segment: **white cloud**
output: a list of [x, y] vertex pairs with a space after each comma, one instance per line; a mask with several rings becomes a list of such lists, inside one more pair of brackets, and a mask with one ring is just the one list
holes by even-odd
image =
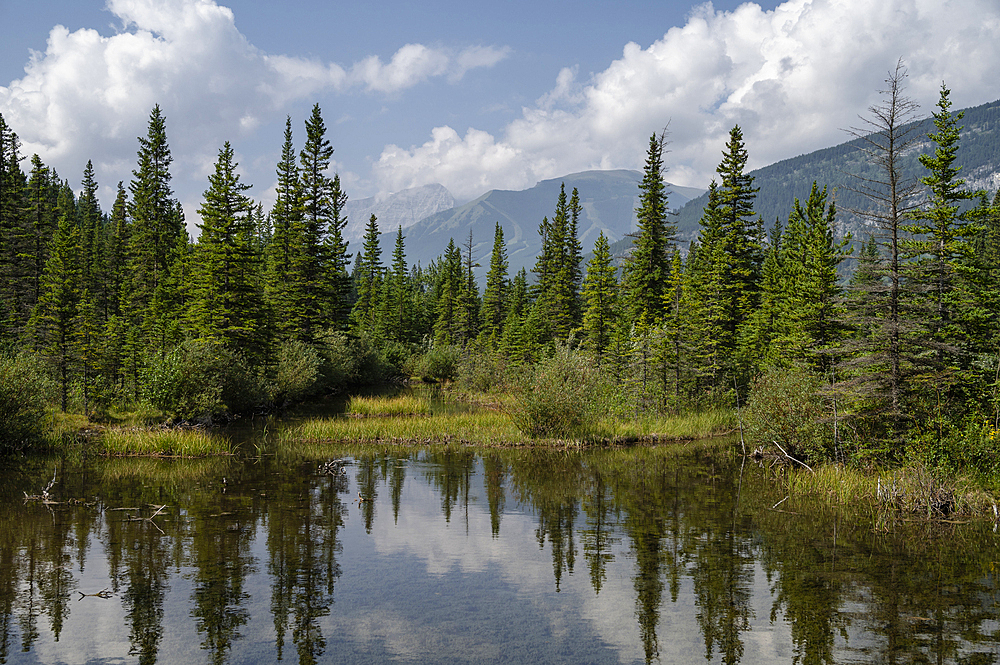
[[[120, 32], [106, 37], [86, 28], [72, 32], [59, 25], [51, 30], [45, 51], [34, 53], [25, 70], [25, 76], [0, 89], [0, 111], [22, 140], [24, 154], [38, 153], [47, 163], [69, 164], [78, 174], [92, 157], [98, 170], [127, 177], [128, 171], [111, 169], [134, 161], [137, 136], [144, 135], [151, 107], [160, 104], [167, 119], [176, 173], [209, 173], [221, 142], [247, 137], [294, 102], [328, 92], [397, 93], [434, 77], [455, 81], [471, 68], [491, 66], [507, 55], [505, 50], [482, 46], [460, 52], [414, 44], [403, 45], [386, 64], [373, 56], [345, 68], [338, 64], [278, 54], [266, 54], [252, 45], [236, 28], [232, 11], [209, 0], [108, 0], [107, 9], [121, 22]], [[171, 133], [174, 126], [183, 126], [183, 133]]]
[[750, 2], [731, 12], [715, 11], [710, 3], [695, 8], [684, 26], [672, 28], [647, 49], [630, 42], [620, 58], [581, 87], [572, 68], [560, 72], [555, 87], [496, 137], [470, 128], [462, 138], [452, 127], [436, 127], [427, 143], [406, 149], [389, 144], [373, 167], [381, 189], [393, 191], [439, 181], [461, 198], [476, 196], [486, 187], [521, 189], [540, 180], [590, 168], [640, 168], [650, 135], [670, 122], [670, 180], [703, 187], [713, 175], [730, 127], [741, 124], [754, 167], [847, 140], [842, 128], [857, 124], [857, 116], [878, 100], [878, 92], [887, 73], [901, 56], [910, 70], [908, 93], [929, 112], [936, 100], [942, 79], [948, 82], [956, 108], [1000, 98], [1000, 81], [993, 75], [1000, 63], [1000, 6], [993, 0], [883, 0], [789, 0], [769, 12]]

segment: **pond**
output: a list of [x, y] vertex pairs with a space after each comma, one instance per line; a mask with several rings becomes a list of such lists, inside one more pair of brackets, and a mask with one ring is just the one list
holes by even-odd
[[[835, 511], [795, 497], [773, 508], [788, 492], [774, 470], [735, 460], [725, 447], [690, 444], [622, 450], [564, 451], [387, 448], [333, 445], [281, 450], [254, 458], [5, 460], [0, 511], [0, 663], [527, 663], [838, 663], [907, 662], [995, 663], [1000, 652], [1000, 593], [996, 577], [1000, 539], [992, 523], [926, 524]], [[54, 479], [47, 502], [23, 500]]]

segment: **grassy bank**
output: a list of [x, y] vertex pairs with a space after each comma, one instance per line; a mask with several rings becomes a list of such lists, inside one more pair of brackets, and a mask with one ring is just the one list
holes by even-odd
[[128, 429], [107, 429], [99, 438], [99, 445], [104, 454], [112, 456], [152, 456], [199, 457], [229, 454], [231, 450], [231, 444], [227, 438], [198, 429], [186, 428], [128, 428]]
[[780, 509], [792, 511], [820, 503], [831, 507], [861, 509], [880, 520], [887, 518], [944, 520], [973, 516], [996, 518], [996, 498], [982, 487], [981, 481], [969, 476], [938, 473], [917, 462], [902, 467], [887, 469], [864, 469], [838, 464], [823, 465], [813, 470], [785, 468], [778, 472], [777, 488], [785, 490], [786, 498], [781, 500]]
[[347, 410], [348, 415], [369, 417], [311, 419], [294, 426], [283, 428], [279, 436], [280, 441], [326, 441], [335, 442], [432, 444], [460, 442], [465, 444], [491, 446], [549, 445], [557, 447], [588, 445], [626, 444], [634, 442], [700, 439], [730, 432], [736, 425], [733, 411], [721, 409], [668, 417], [630, 419], [604, 418], [593, 424], [586, 435], [571, 437], [532, 437], [520, 430], [507, 408], [472, 408], [467, 412], [432, 413], [429, 401], [418, 396], [399, 397], [352, 398]]

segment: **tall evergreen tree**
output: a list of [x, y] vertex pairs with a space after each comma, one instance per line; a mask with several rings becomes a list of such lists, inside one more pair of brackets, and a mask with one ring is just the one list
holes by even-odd
[[209, 187], [204, 193], [204, 199], [199, 211], [202, 221], [198, 226], [201, 232], [196, 250], [195, 275], [197, 285], [191, 309], [194, 328], [201, 337], [218, 340], [225, 345], [248, 353], [251, 359], [259, 361], [264, 357], [263, 332], [263, 305], [258, 276], [259, 267], [251, 200], [244, 194], [251, 186], [241, 182], [231, 145], [228, 140], [219, 151], [214, 173], [209, 176]]
[[372, 213], [367, 225], [358, 265], [354, 272], [354, 280], [357, 297], [352, 312], [352, 321], [359, 330], [374, 330], [376, 326], [378, 310], [383, 283], [383, 266], [381, 262], [381, 249], [379, 243], [379, 230], [376, 216]]
[[341, 233], [346, 221], [341, 215], [346, 196], [340, 189], [339, 175], [329, 179], [327, 173], [334, 150], [325, 136], [326, 130], [319, 105], [315, 104], [306, 126], [306, 142], [300, 154], [300, 164], [302, 219], [291, 224], [293, 250], [290, 268], [288, 297], [291, 317], [298, 335], [305, 341], [313, 341], [324, 326], [331, 324], [341, 326], [346, 323], [350, 283], [347, 267], [350, 256], [346, 252], [347, 245]]
[[608, 240], [601, 231], [595, 245], [593, 255], [587, 266], [587, 272], [583, 282], [583, 295], [585, 307], [583, 318], [583, 330], [586, 345], [593, 350], [600, 362], [606, 349], [609, 344], [617, 313], [618, 287], [615, 268], [612, 263]]
[[494, 241], [483, 299], [481, 336], [490, 341], [490, 346], [495, 346], [499, 340], [507, 314], [510, 286], [507, 272], [508, 266], [506, 247], [503, 230], [498, 221], [495, 227]]
[[664, 180], [663, 154], [665, 147], [665, 133], [658, 136], [654, 134], [650, 137], [643, 177], [640, 183], [640, 205], [636, 210], [638, 227], [633, 250], [623, 265], [622, 290], [625, 306], [632, 320], [642, 327], [657, 323], [662, 316], [670, 266], [668, 257], [676, 232], [676, 226], [667, 223], [668, 207], [668, 197]]
[[280, 161], [277, 165], [277, 179], [275, 203], [270, 215], [273, 236], [267, 246], [268, 260], [267, 296], [279, 333], [284, 336], [292, 335], [291, 328], [294, 320], [290, 289], [291, 282], [294, 244], [294, 231], [300, 228], [303, 213], [301, 183], [293, 143], [291, 118], [287, 116]]
[[172, 159], [167, 142], [165, 118], [157, 104], [150, 114], [147, 136], [139, 138], [138, 164], [130, 184], [131, 245], [128, 296], [129, 325], [139, 328], [140, 337], [137, 341], [145, 349], [151, 348], [162, 352], [174, 339], [168, 339], [168, 330], [179, 305], [170, 274], [178, 243], [187, 237], [178, 201], [172, 198], [170, 166]]
[[876, 278], [862, 283], [868, 294], [862, 297], [873, 300], [880, 305], [876, 320], [858, 322], [862, 328], [876, 328], [873, 337], [858, 339], [848, 350], [852, 354], [851, 366], [855, 371], [849, 382], [866, 399], [860, 409], [870, 417], [881, 413], [880, 424], [888, 427], [890, 436], [898, 435], [905, 419], [908, 388], [907, 380], [920, 370], [926, 359], [919, 346], [914, 346], [914, 321], [907, 309], [912, 300], [912, 284], [906, 281], [904, 273], [904, 243], [907, 237], [906, 227], [916, 205], [916, 182], [904, 176], [902, 158], [917, 140], [911, 123], [918, 105], [905, 94], [906, 71], [901, 60], [886, 80], [887, 88], [882, 91], [883, 101], [869, 108], [871, 117], [865, 119], [865, 127], [851, 131], [862, 141], [862, 149], [870, 164], [878, 170], [874, 176], [857, 176], [854, 190], [867, 201], [867, 207], [857, 211], [876, 231], [876, 237], [883, 250], [877, 264]]
[[922, 284], [920, 298], [927, 301], [924, 316], [929, 318], [929, 332], [934, 343], [936, 360], [940, 369], [948, 365], [957, 368], [959, 354], [968, 350], [967, 325], [962, 321], [965, 302], [971, 297], [959, 275], [972, 229], [968, 224], [968, 213], [961, 211], [962, 202], [973, 199], [977, 194], [966, 189], [964, 180], [959, 177], [960, 168], [956, 163], [963, 113], [951, 114], [950, 90], [942, 83], [937, 112], [932, 114], [936, 131], [927, 136], [935, 145], [934, 155], [922, 154], [917, 158], [928, 173], [919, 181], [929, 189], [929, 201], [925, 207], [914, 209], [909, 218], [913, 220], [906, 230], [917, 237], [907, 242], [906, 252], [914, 259], [908, 267], [908, 277]]
[[37, 347], [52, 360], [58, 374], [60, 391], [60, 406], [64, 412], [67, 407], [70, 381], [78, 359], [77, 340], [74, 333], [80, 326], [79, 316], [84, 287], [83, 272], [81, 264], [82, 248], [80, 229], [69, 216], [63, 213], [51, 244], [51, 249], [41, 281], [42, 289], [30, 322]]

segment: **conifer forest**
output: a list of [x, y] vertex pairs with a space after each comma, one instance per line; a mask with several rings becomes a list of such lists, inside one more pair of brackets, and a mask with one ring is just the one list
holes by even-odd
[[[188, 220], [172, 192], [168, 118], [154, 106], [129, 180], [118, 183], [114, 204], [102, 210], [93, 164], [69, 178], [21, 151], [16, 130], [0, 120], [0, 448], [21, 450], [39, 436], [44, 412], [79, 412], [98, 422], [128, 411], [151, 410], [167, 421], [222, 421], [253, 413], [276, 412], [309, 398], [414, 377], [486, 393], [528, 391], [546, 371], [549, 386], [583, 385], [587, 408], [625, 419], [647, 414], [675, 414], [720, 407], [739, 411], [743, 446], [772, 448], [803, 463], [869, 461], [889, 464], [916, 456], [935, 468], [975, 470], [987, 477], [1000, 469], [994, 442], [1000, 419], [1000, 198], [966, 187], [961, 168], [961, 114], [952, 111], [948, 88], [942, 85], [931, 135], [919, 136], [906, 128], [918, 111], [903, 89], [905, 71], [895, 70], [885, 92], [854, 133], [865, 142], [868, 169], [852, 180], [866, 204], [857, 210], [838, 210], [833, 192], [820, 181], [779, 220], [764, 220], [755, 211], [755, 183], [747, 171], [748, 149], [739, 125], [729, 131], [695, 241], [678, 243], [665, 178], [669, 153], [666, 132], [651, 134], [643, 168], [633, 246], [624, 256], [613, 256], [603, 233], [591, 249], [579, 243], [580, 192], [562, 190], [538, 228], [543, 244], [532, 270], [509, 274], [504, 229], [498, 222], [489, 256], [473, 255], [473, 237], [454, 237], [427, 266], [407, 262], [405, 230], [382, 229], [373, 214], [360, 247], [344, 239], [346, 191], [330, 168], [333, 148], [318, 104], [302, 126], [288, 118], [281, 148], [274, 205], [267, 210], [240, 176], [232, 144], [221, 145], [195, 220]], [[900, 159], [918, 138], [934, 147], [919, 158], [925, 173], [913, 182], [901, 177]], [[848, 214], [864, 220], [864, 237], [838, 234], [838, 219]], [[382, 256], [379, 234], [397, 231], [392, 256]], [[574, 435], [536, 423], [532, 435]], [[489, 263], [482, 291], [472, 268]]]

